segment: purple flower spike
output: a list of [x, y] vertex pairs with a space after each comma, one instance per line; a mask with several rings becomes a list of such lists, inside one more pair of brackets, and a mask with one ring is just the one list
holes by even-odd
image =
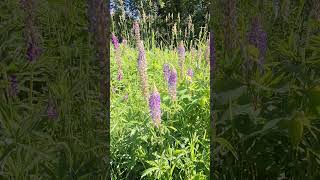
[[138, 71], [140, 76], [142, 89], [143, 94], [146, 99], [147, 99], [148, 95], [148, 84], [147, 69], [147, 65], [145, 52], [143, 43], [141, 40], [139, 43], [139, 49], [138, 66]]
[[196, 52], [195, 48], [192, 48], [191, 51], [191, 61], [193, 62], [195, 58], [195, 54]]
[[183, 72], [183, 68], [185, 60], [185, 52], [186, 54], [185, 49], [183, 42], [184, 41], [181, 41], [178, 48], [179, 66], [181, 73], [182, 76]]
[[169, 63], [168, 65], [167, 63], [163, 65], [163, 71], [165, 79], [168, 83], [169, 80], [170, 72], [170, 68]]
[[200, 68], [201, 63], [202, 59], [202, 57], [203, 53], [202, 55], [202, 49], [200, 48], [199, 47], [198, 52], [197, 56], [198, 54], [198, 59], [197, 68]]
[[176, 94], [177, 78], [177, 73], [175, 69], [176, 68], [172, 68], [171, 72], [170, 70], [169, 82], [168, 80], [169, 93], [172, 99], [172, 100], [176, 100]]
[[15, 75], [10, 75], [12, 76], [9, 76], [10, 85], [9, 92], [9, 96], [13, 97], [16, 96], [17, 96], [18, 90], [18, 84], [17, 79]]
[[150, 95], [149, 100], [149, 105], [150, 113], [151, 117], [157, 128], [160, 126], [161, 120], [161, 107], [160, 109], [161, 104], [161, 100], [160, 95], [156, 88], [155, 87], [153, 91]]
[[112, 43], [114, 46], [115, 50], [115, 54], [116, 62], [118, 66], [118, 78], [117, 78], [119, 81], [123, 79], [122, 66], [121, 57], [121, 53], [119, 47], [119, 43], [118, 39], [114, 34], [113, 32], [111, 36], [112, 42]]
[[118, 72], [118, 76], [117, 77], [118, 81], [121, 81], [123, 79], [123, 75], [122, 71], [119, 70]]
[[40, 54], [41, 54], [41, 50], [39, 46], [38, 47], [39, 41], [39, 34], [37, 31], [37, 29], [34, 22], [35, 18], [35, 13], [36, 11], [34, 1], [30, 0], [21, 0], [20, 2], [22, 7], [24, 11], [24, 16], [25, 28], [27, 40], [27, 48], [26, 57], [29, 62], [30, 63], [37, 59]]
[[188, 69], [187, 74], [188, 76], [192, 78], [194, 74], [192, 69]]
[[47, 114], [50, 119], [56, 119], [58, 115], [56, 110], [55, 109], [54, 103], [51, 101], [49, 101], [47, 108]]
[[113, 44], [115, 49], [117, 50], [119, 47], [119, 43], [117, 38], [114, 34], [113, 32], [111, 36], [112, 38], [112, 44]]
[[[252, 22], [250, 31], [248, 37], [249, 35], [249, 43], [256, 47], [259, 51], [259, 63], [261, 67], [264, 63], [264, 58], [266, 54], [267, 46], [267, 34], [263, 29], [259, 18], [255, 16]], [[263, 69], [262, 67], [260, 68]]]
[[31, 42], [29, 42], [28, 44], [27, 55], [27, 60], [28, 58], [29, 62], [32, 62], [37, 59], [38, 56], [40, 55], [41, 51], [39, 47], [38, 46], [37, 47], [35, 43]]
[[140, 42], [139, 44], [140, 40], [140, 29], [139, 24], [136, 20], [133, 24], [133, 29], [137, 45], [138, 48], [140, 44]]

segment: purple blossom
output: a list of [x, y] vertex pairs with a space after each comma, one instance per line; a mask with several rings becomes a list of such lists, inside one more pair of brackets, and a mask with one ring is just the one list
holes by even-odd
[[47, 110], [47, 115], [50, 119], [54, 119], [57, 118], [58, 114], [55, 108], [55, 107], [54, 103], [50, 100], [48, 103]]
[[118, 76], [117, 77], [118, 81], [121, 81], [123, 78], [123, 74], [121, 70], [118, 70]]
[[202, 49], [200, 48], [199, 47], [198, 52], [197, 56], [198, 54], [198, 59], [197, 68], [200, 68], [202, 57]]
[[140, 76], [142, 89], [143, 94], [146, 99], [148, 96], [148, 85], [147, 68], [146, 57], [143, 43], [144, 42], [140, 41], [139, 45], [139, 49], [138, 66], [138, 71]]
[[187, 72], [187, 75], [192, 78], [194, 74], [192, 69], [190, 67]]
[[111, 38], [112, 38], [112, 42], [114, 46], [115, 50], [115, 56], [116, 62], [118, 66], [118, 78], [117, 78], [119, 81], [122, 80], [123, 77], [122, 68], [121, 56], [120, 53], [121, 53], [119, 47], [119, 43], [118, 38], [113, 34], [115, 33], [112, 33]]
[[27, 47], [26, 58], [27, 58], [29, 62], [33, 62], [35, 60], [39, 57], [41, 53], [41, 49], [38, 46], [38, 40], [37, 36], [39, 35], [36, 30], [36, 28], [34, 25], [34, 11], [35, 13], [34, 2], [31, 0], [21, 0], [21, 2], [20, 2], [25, 13], [25, 29], [27, 37]]
[[139, 42], [140, 40], [140, 29], [139, 24], [136, 20], [133, 24], [133, 29], [137, 45], [137, 48], [140, 44]]
[[17, 96], [18, 90], [18, 84], [17, 80], [16, 75], [10, 75], [9, 78], [10, 83], [9, 94], [11, 97]]
[[185, 48], [183, 42], [184, 41], [181, 41], [178, 47], [178, 55], [179, 59], [177, 60], [179, 60], [178, 64], [179, 62], [179, 67], [182, 75], [183, 73], [183, 68], [185, 60]]
[[195, 48], [192, 48], [191, 51], [191, 61], [193, 61], [194, 60], [196, 51]]
[[160, 109], [161, 104], [161, 100], [160, 95], [156, 88], [155, 87], [149, 98], [149, 104], [150, 114], [152, 119], [156, 126], [156, 127], [160, 127], [159, 126], [161, 122], [161, 107]]
[[170, 72], [169, 80], [168, 83], [169, 93], [172, 99], [172, 100], [176, 100], [176, 94], [177, 78], [177, 73], [175, 69], [176, 68], [172, 68]]
[[27, 60], [28, 58], [29, 62], [32, 62], [38, 58], [41, 53], [41, 49], [35, 44], [37, 43], [31, 42], [28, 43], [27, 54]]
[[262, 26], [259, 18], [255, 16], [252, 22], [251, 27], [249, 34], [249, 43], [258, 48], [259, 52], [259, 61], [260, 65], [263, 65], [264, 63], [264, 58], [266, 53], [267, 47], [267, 34], [262, 28]]
[[117, 50], [119, 48], [119, 44], [118, 39], [114, 34], [113, 32], [111, 36], [112, 38], [112, 44], [113, 44], [115, 49]]
[[170, 72], [170, 68], [169, 64], [165, 63], [163, 66], [163, 71], [165, 79], [168, 83], [169, 80]]

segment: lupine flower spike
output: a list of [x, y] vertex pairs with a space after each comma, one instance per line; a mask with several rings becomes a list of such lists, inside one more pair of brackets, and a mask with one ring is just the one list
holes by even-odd
[[158, 128], [160, 127], [161, 119], [161, 100], [159, 92], [158, 93], [157, 89], [155, 85], [154, 88], [151, 94], [150, 95], [149, 100], [149, 104], [150, 114], [153, 121], [156, 127]]
[[195, 58], [195, 54], [196, 52], [195, 48], [192, 47], [191, 52], [191, 63], [193, 63]]
[[193, 71], [190, 67], [187, 72], [187, 76], [189, 77], [187, 77], [189, 80], [191, 82], [194, 75]]
[[58, 115], [57, 110], [56, 112], [55, 106], [52, 100], [49, 100], [47, 108], [47, 116], [51, 119], [56, 119]]
[[38, 55], [39, 56], [41, 52], [41, 50], [32, 39], [29, 43], [28, 41], [27, 56], [27, 58], [29, 62], [32, 62], [37, 59]]
[[112, 40], [112, 45], [113, 43], [115, 49], [116, 51], [119, 47], [119, 43], [117, 38], [113, 32], [111, 36]]
[[112, 37], [111, 35], [113, 45], [114, 45], [115, 50], [115, 54], [116, 62], [118, 66], [118, 78], [117, 76], [118, 81], [121, 81], [123, 77], [122, 66], [120, 54], [121, 52], [120, 53], [119, 43], [117, 37], [113, 34], [115, 33], [112, 33]]
[[169, 64], [165, 63], [163, 66], [163, 69], [164, 77], [167, 83], [168, 83], [170, 74], [170, 68]]
[[21, 4], [25, 12], [26, 31], [27, 37], [27, 49], [26, 56], [29, 63], [33, 62], [40, 56], [41, 52], [41, 50], [39, 46], [37, 45], [39, 44], [38, 39], [38, 34], [34, 25], [34, 11], [35, 13], [33, 1], [29, 0], [21, 0]]
[[259, 52], [259, 60], [260, 70], [263, 71], [264, 58], [266, 54], [267, 46], [267, 36], [266, 32], [262, 29], [262, 26], [259, 17], [255, 17], [253, 20], [249, 34], [249, 43], [258, 48]]
[[202, 59], [202, 50], [199, 46], [198, 52], [197, 56], [198, 54], [198, 59], [197, 68], [200, 68]]
[[169, 93], [173, 101], [177, 100], [176, 99], [176, 94], [177, 78], [177, 73], [174, 67], [173, 67], [170, 72], [169, 80], [168, 85]]
[[140, 29], [139, 24], [136, 20], [133, 24], [133, 29], [136, 42], [137, 46], [137, 48], [139, 48], [140, 42]]
[[121, 70], [119, 70], [118, 73], [117, 80], [120, 81], [123, 79], [123, 74]]
[[184, 73], [183, 74], [184, 70], [185, 56], [185, 48], [183, 42], [184, 41], [180, 41], [180, 43], [178, 49], [178, 55], [179, 59], [178, 59], [179, 61], [178, 62], [180, 70], [181, 77]]
[[147, 66], [145, 53], [144, 46], [142, 41], [140, 41], [139, 45], [139, 49], [138, 66], [138, 70], [140, 77], [142, 89], [143, 94], [146, 99], [148, 96], [148, 83], [147, 70]]
[[9, 96], [13, 97], [16, 96], [17, 96], [18, 90], [18, 84], [17, 79], [15, 75], [13, 75], [9, 76], [10, 87], [9, 90]]

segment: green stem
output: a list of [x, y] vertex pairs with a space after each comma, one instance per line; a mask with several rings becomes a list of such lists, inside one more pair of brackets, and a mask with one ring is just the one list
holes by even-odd
[[31, 73], [30, 88], [30, 101], [31, 113], [32, 116], [33, 112], [32, 103], [33, 101], [33, 78], [34, 74], [33, 70], [34, 72], [33, 66], [31, 63]]

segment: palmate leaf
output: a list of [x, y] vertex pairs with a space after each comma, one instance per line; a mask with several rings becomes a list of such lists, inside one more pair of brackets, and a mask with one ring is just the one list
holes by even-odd
[[229, 141], [226, 140], [226, 139], [219, 137], [217, 138], [213, 138], [213, 141], [218, 143], [232, 153], [234, 157], [238, 160], [238, 156], [236, 151]]
[[264, 125], [262, 129], [254, 132], [248, 135], [246, 135], [241, 138], [241, 142], [243, 142], [248, 140], [253, 137], [257, 136], [261, 136], [266, 135], [272, 130], [277, 128], [280, 121], [284, 120], [286, 118], [275, 118], [277, 119], [273, 119], [269, 121]]
[[244, 105], [230, 105], [228, 109], [224, 112], [221, 118], [221, 121], [226, 121], [224, 120], [230, 119], [236, 116], [241, 115], [248, 115], [253, 118], [258, 116], [260, 112], [257, 110], [258, 111], [254, 111], [254, 107], [253, 109], [252, 104], [246, 104]]
[[218, 94], [217, 95], [216, 99], [217, 103], [221, 105], [225, 105], [226, 104], [230, 102], [228, 101], [233, 101], [237, 99], [241, 96], [246, 92], [247, 88], [246, 86], [240, 86], [240, 87], [230, 90], [222, 92]]
[[158, 170], [160, 168], [156, 167], [152, 167], [147, 169], [142, 173], [141, 179], [146, 176], [149, 175], [151, 175], [153, 172]]
[[307, 150], [312, 153], [315, 157], [317, 157], [318, 160], [320, 160], [320, 152], [316, 152], [316, 151], [309, 148]]
[[282, 120], [284, 119], [281, 118], [276, 118], [278, 119], [274, 119], [270, 121], [269, 121], [266, 123], [261, 131], [264, 132], [265, 132], [274, 128], [275, 128], [278, 123]]
[[313, 36], [310, 40], [310, 47], [309, 45], [310, 50], [314, 51], [318, 53], [320, 53], [320, 35], [316, 36]]
[[308, 91], [307, 94], [310, 100], [311, 104], [315, 107], [316, 107], [320, 106], [320, 86], [317, 86], [313, 88]]
[[248, 53], [250, 58], [248, 58], [256, 62], [258, 61], [259, 53], [258, 47], [257, 49], [255, 46], [251, 45], [249, 45], [248, 49]]
[[303, 112], [296, 112], [293, 117], [288, 123], [288, 130], [290, 142], [295, 146], [298, 146], [301, 141], [303, 136], [304, 122], [306, 117], [305, 116]]

